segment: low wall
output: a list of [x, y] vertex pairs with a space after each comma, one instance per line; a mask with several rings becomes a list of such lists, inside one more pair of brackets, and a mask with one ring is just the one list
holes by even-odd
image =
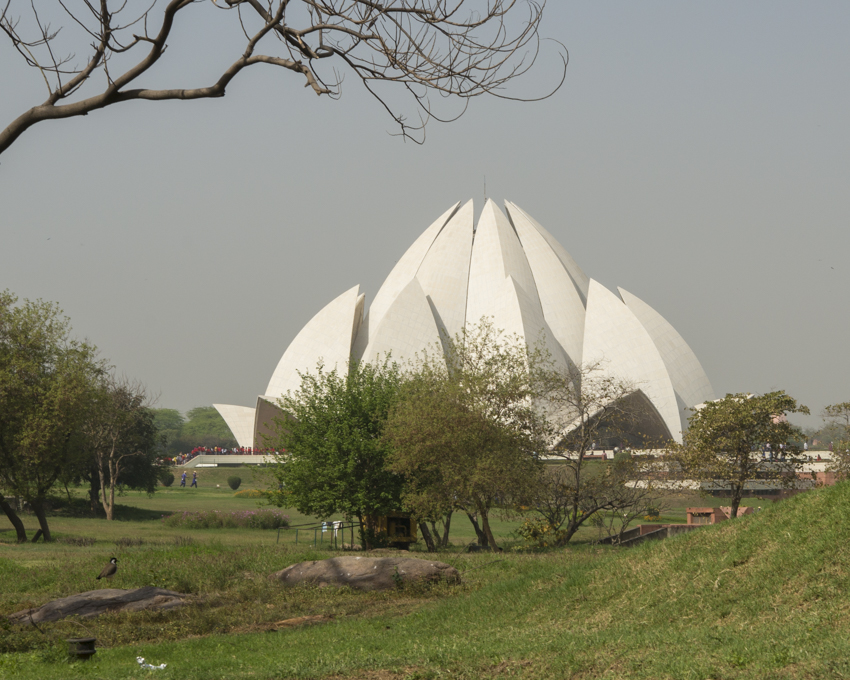
[[661, 540], [697, 529], [708, 525], [669, 524], [665, 525], [651, 524], [645, 524], [639, 526], [624, 533], [621, 539], [616, 536], [609, 537], [599, 542], [602, 544], [619, 545], [625, 547], [630, 547], [649, 540]]

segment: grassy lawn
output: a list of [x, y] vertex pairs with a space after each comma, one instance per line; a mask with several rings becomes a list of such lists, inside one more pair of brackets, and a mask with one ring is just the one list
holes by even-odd
[[[544, 553], [461, 554], [458, 548], [473, 537], [467, 518], [455, 515], [452, 533], [459, 547], [439, 557], [461, 569], [464, 583], [459, 587], [407, 588], [387, 593], [359, 593], [346, 590], [279, 587], [268, 575], [298, 561], [334, 555], [326, 546], [294, 545], [294, 530], [283, 531], [278, 544], [275, 531], [222, 529], [188, 531], [164, 527], [158, 517], [169, 512], [202, 509], [236, 510], [256, 508], [256, 500], [238, 498], [210, 473], [198, 489], [166, 489], [151, 498], [133, 493], [121, 498], [123, 519], [114, 522], [78, 517], [52, 516], [51, 524], [59, 539], [94, 537], [92, 545], [66, 543], [13, 545], [11, 532], [0, 532], [0, 615], [99, 586], [94, 577], [112, 553], [119, 558], [119, 572], [112, 586], [122, 588], [156, 585], [191, 594], [190, 604], [172, 612], [108, 615], [79, 622], [59, 622], [34, 629], [0, 629], [0, 678], [334, 678], [392, 679], [397, 678], [841, 678], [850, 676], [850, 485], [842, 484], [774, 504], [761, 502], [763, 513], [630, 550], [595, 547], [587, 542]], [[63, 639], [88, 634], [97, 636], [99, 652], [90, 663], [67, 663]], [[289, 629], [276, 625], [278, 621], [305, 615], [324, 615], [326, 623]], [[680, 520], [686, 505], [714, 505], [720, 502], [694, 497], [669, 513]], [[141, 671], [134, 657], [169, 665], [162, 671]], [[514, 522], [496, 523], [508, 549]], [[293, 523], [313, 521], [289, 510]], [[245, 489], [253, 484], [239, 471]]]

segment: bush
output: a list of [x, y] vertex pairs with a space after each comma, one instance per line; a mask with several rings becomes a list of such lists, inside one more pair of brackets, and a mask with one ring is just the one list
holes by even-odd
[[644, 519], [649, 520], [658, 520], [661, 514], [660, 509], [653, 507], [647, 507], [646, 510], [646, 514]]
[[165, 471], [160, 474], [160, 481], [162, 485], [166, 487], [170, 487], [173, 483], [175, 479], [174, 475], [171, 472]]
[[624, 463], [629, 461], [632, 459], [632, 455], [630, 451], [624, 451], [626, 450], [618, 452], [613, 459], [615, 463]]
[[245, 498], [261, 498], [265, 497], [265, 493], [262, 491], [254, 489], [245, 489], [234, 494], [234, 497]]
[[162, 518], [161, 522], [167, 526], [191, 529], [226, 528], [241, 528], [274, 529], [289, 526], [289, 516], [277, 510], [261, 509], [260, 510], [227, 512], [215, 511], [205, 511], [176, 513]]
[[227, 478], [227, 482], [231, 489], [235, 491], [238, 489], [242, 481], [240, 477], [234, 475]]
[[543, 548], [563, 545], [566, 532], [562, 529], [556, 529], [543, 519], [537, 518], [525, 518], [523, 523], [515, 532], [529, 544], [536, 547]]

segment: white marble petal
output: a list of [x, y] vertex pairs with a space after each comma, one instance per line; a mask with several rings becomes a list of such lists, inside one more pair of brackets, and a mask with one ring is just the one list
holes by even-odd
[[664, 362], [650, 335], [637, 318], [620, 299], [592, 278], [589, 283], [585, 324], [584, 365], [599, 361], [603, 361], [603, 369], [608, 375], [635, 382], [637, 387], [643, 391], [656, 408], [676, 441], [681, 442], [682, 425], [675, 392]]
[[554, 336], [575, 366], [581, 365], [584, 333], [585, 307], [582, 299], [562, 261], [542, 234], [523, 212], [508, 202], [505, 203], [533, 274], [544, 317]]
[[494, 306], [499, 304], [493, 297], [493, 292], [502, 290], [504, 281], [509, 276], [513, 278], [535, 305], [540, 306], [533, 275], [516, 233], [508, 220], [492, 201], [488, 200], [479, 219], [474, 239], [470, 267], [466, 322], [474, 324], [479, 322], [482, 317], [489, 316], [495, 317]]
[[[323, 361], [325, 369], [346, 371], [351, 353], [352, 335], [357, 325], [359, 294], [359, 284], [345, 292], [332, 301], [310, 320], [290, 344], [280, 360], [273, 374], [264, 395], [273, 400], [291, 390], [295, 392], [300, 386], [299, 370], [303, 373], [314, 371], [319, 361]], [[362, 302], [359, 309], [362, 314]]]
[[543, 227], [527, 213], [512, 202], [506, 201], [506, 207], [515, 215], [520, 212], [529, 222], [544, 238], [559, 258], [570, 275], [576, 287], [585, 301], [587, 298], [589, 283], [589, 279], [572, 257], [554, 237]]
[[439, 327], [445, 330], [449, 337], [453, 337], [461, 331], [465, 322], [470, 261], [473, 242], [473, 202], [470, 200], [459, 209], [444, 227], [432, 245], [417, 272], [416, 276], [424, 292], [431, 301], [435, 317]]
[[715, 396], [709, 380], [696, 356], [680, 334], [655, 310], [643, 301], [624, 289], [618, 288], [620, 295], [626, 305], [642, 324], [649, 334], [657, 348], [666, 366], [676, 393], [681, 402], [680, 411], [684, 426], [690, 413], [683, 410], [704, 402], [713, 400]]
[[[512, 327], [517, 330], [510, 331], [522, 337], [528, 347], [537, 347], [548, 352], [551, 358], [559, 368], [566, 369], [568, 365], [568, 360], [565, 352], [556, 339], [542, 312], [539, 302], [529, 296], [525, 291], [511, 276], [505, 282], [504, 291], [500, 298], [505, 304], [501, 309], [497, 309], [497, 315], [494, 319], [494, 325], [498, 328], [505, 328]], [[504, 319], [505, 327], [499, 324], [497, 319]]]
[[240, 447], [252, 447], [253, 443], [255, 412], [254, 408], [235, 405], [213, 404], [232, 432]]
[[359, 358], [363, 356], [366, 348], [370, 341], [370, 328], [374, 331], [380, 324], [384, 315], [400, 293], [414, 277], [433, 243], [447, 222], [457, 210], [461, 202], [458, 202], [445, 212], [422, 233], [398, 261], [382, 285], [374, 299], [354, 341], [352, 350], [355, 357]]
[[355, 307], [352, 332], [352, 348], [353, 348], [364, 320], [365, 300], [365, 294], [361, 294], [357, 299]]
[[370, 363], [384, 358], [391, 353], [391, 360], [400, 364], [417, 359], [415, 355], [427, 349], [430, 353], [441, 346], [439, 331], [426, 296], [418, 280], [414, 278], [399, 294], [393, 303], [383, 316], [381, 323], [373, 331], [372, 337], [363, 355], [363, 360]]

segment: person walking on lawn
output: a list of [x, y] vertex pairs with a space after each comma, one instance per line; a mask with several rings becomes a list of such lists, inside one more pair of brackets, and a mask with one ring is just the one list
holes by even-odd
[[193, 471], [193, 476], [192, 481], [190, 487], [198, 488], [197, 479], [197, 473]]
[[185, 489], [186, 484], [186, 480], [187, 474], [185, 470], [182, 474], [181, 478], [181, 482], [180, 486]]

